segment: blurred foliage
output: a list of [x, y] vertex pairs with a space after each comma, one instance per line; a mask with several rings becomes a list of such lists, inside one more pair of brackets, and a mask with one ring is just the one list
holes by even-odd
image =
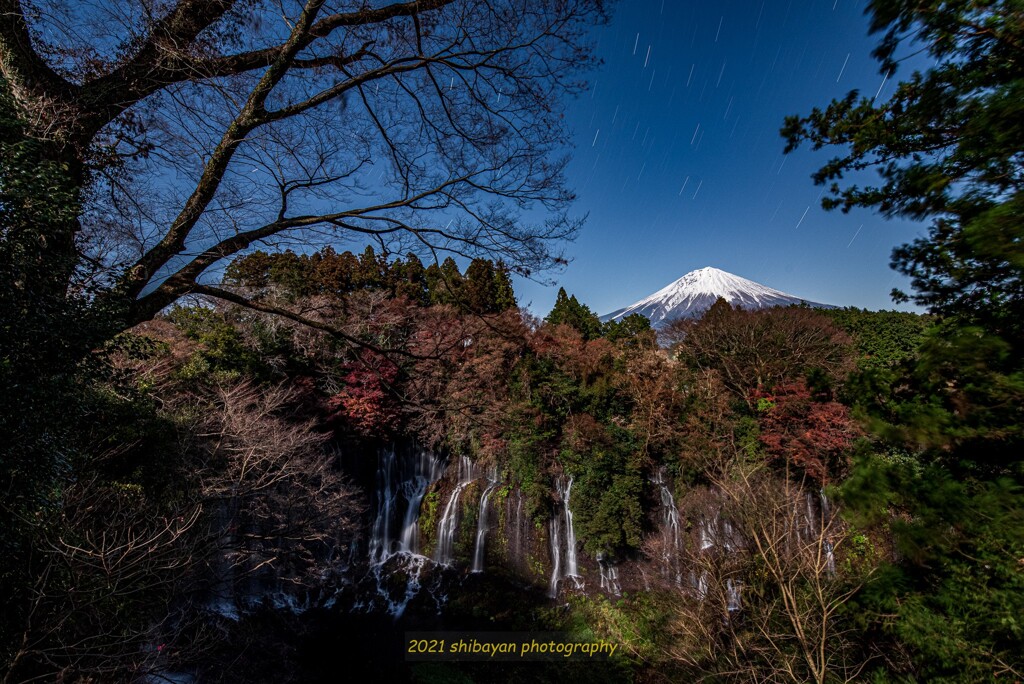
[[[892, 266], [911, 278], [912, 293], [893, 292], [897, 300], [911, 300], [929, 309], [928, 328], [905, 338], [909, 348], [890, 342], [889, 325], [916, 326], [907, 320], [876, 321], [869, 336], [857, 331], [862, 350], [885, 363], [863, 363], [864, 372], [852, 378], [846, 393], [877, 436], [876, 453], [861, 456], [842, 491], [851, 511], [887, 529], [900, 553], [861, 597], [869, 625], [889, 638], [889, 653], [908, 656], [894, 659], [886, 676], [962, 682], [1024, 677], [1024, 640], [1020, 629], [1024, 446], [1024, 187], [1020, 161], [1024, 151], [1024, 8], [1014, 0], [956, 2], [875, 0], [868, 7], [873, 30], [883, 35], [875, 52], [883, 72], [893, 73], [908, 50], [927, 52], [931, 66], [904, 77], [889, 100], [880, 103], [854, 93], [804, 117], [788, 117], [783, 132], [790, 149], [807, 142], [815, 149], [833, 145], [843, 150], [815, 174], [815, 182], [827, 186], [826, 208], [870, 207], [888, 215], [929, 221], [927, 234], [893, 251]], [[843, 180], [847, 173], [871, 167], [879, 172], [881, 183], [871, 187]], [[842, 325], [861, 327], [850, 313], [832, 313]], [[919, 339], [915, 354], [909, 341]]]

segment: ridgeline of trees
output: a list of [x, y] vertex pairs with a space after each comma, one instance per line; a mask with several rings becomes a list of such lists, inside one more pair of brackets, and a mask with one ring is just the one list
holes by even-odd
[[390, 260], [384, 255], [377, 255], [369, 245], [359, 257], [347, 251], [338, 255], [330, 246], [309, 255], [298, 255], [291, 251], [270, 254], [258, 250], [228, 264], [224, 279], [225, 284], [241, 287], [247, 295], [259, 299], [270, 288], [292, 300], [316, 296], [342, 298], [356, 291], [382, 291], [394, 298], [405, 298], [418, 305], [449, 304], [466, 313], [491, 314], [517, 307], [508, 268], [485, 259], [473, 259], [463, 275], [452, 257], [446, 258], [440, 265], [433, 263], [427, 268], [413, 252], [402, 258]]

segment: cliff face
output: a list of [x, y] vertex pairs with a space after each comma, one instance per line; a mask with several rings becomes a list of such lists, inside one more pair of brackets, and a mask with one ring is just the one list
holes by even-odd
[[[348, 460], [350, 478], [365, 487], [366, 508], [361, 531], [349, 544], [323, 548], [322, 564], [333, 569], [317, 585], [289, 586], [258, 575], [241, 582], [228, 562], [214, 569], [220, 579], [210, 607], [231, 620], [253, 609], [269, 607], [300, 613], [312, 608], [339, 610], [344, 613], [413, 618], [444, 616], [453, 602], [470, 601], [476, 606], [513, 600], [509, 595], [531, 595], [540, 604], [556, 605], [572, 594], [616, 598], [628, 593], [667, 591], [700, 602], [714, 598], [728, 614], [743, 606], [742, 563], [754, 550], [749, 537], [758, 534], [734, 493], [711, 486], [691, 486], [680, 492], [663, 467], [648, 474], [642, 498], [645, 526], [641, 551], [627, 558], [585, 553], [586, 540], [579, 537], [573, 509], [573, 479], [563, 474], [554, 476], [546, 508], [532, 511], [525, 494], [516, 485], [505, 482], [497, 467], [486, 467], [465, 456], [445, 458], [411, 444], [387, 446]], [[832, 525], [833, 511], [823, 493], [794, 487], [775, 516], [789, 545], [818, 546], [825, 572], [834, 566], [828, 528]]]
[[[272, 600], [278, 607], [338, 607], [355, 613], [442, 615], [451, 600], [495, 580], [555, 602], [572, 593], [618, 597], [625, 592], [672, 591], [703, 600], [714, 581], [722, 580], [729, 612], [742, 604], [742, 582], [716, 577], [747, 550], [746, 531], [728, 515], [729, 501], [713, 487], [692, 487], [679, 497], [664, 468], [650, 474], [643, 497], [646, 526], [642, 552], [626, 559], [586, 554], [573, 515], [573, 480], [563, 475], [554, 479], [547, 510], [531, 518], [525, 494], [515, 485], [503, 482], [498, 470], [477, 465], [466, 456], [446, 459], [412, 445], [379, 449], [372, 478], [366, 478], [368, 504], [362, 534], [336, 559], [340, 570], [333, 583], [314, 594]], [[798, 510], [793, 527], [798, 537], [813, 535], [831, 513], [825, 496], [813, 491], [799, 491], [793, 507]], [[255, 596], [239, 598], [254, 603]]]

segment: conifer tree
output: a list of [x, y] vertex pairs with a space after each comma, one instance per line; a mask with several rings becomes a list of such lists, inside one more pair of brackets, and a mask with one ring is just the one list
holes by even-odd
[[560, 324], [567, 325], [577, 330], [587, 340], [592, 340], [601, 336], [601, 324], [596, 314], [585, 305], [581, 304], [574, 295], [569, 297], [563, 288], [560, 288], [556, 296], [556, 301], [552, 310], [545, 319], [549, 323], [555, 325]]
[[503, 311], [517, 307], [517, 302], [515, 296], [513, 286], [509, 274], [509, 270], [503, 262], [499, 261], [494, 271], [495, 289], [495, 301], [498, 311]]
[[428, 267], [426, 274], [430, 304], [447, 304], [458, 306], [462, 287], [462, 275], [454, 259], [447, 257], [439, 267], [436, 263]]
[[480, 259], [474, 259], [466, 269], [464, 283], [462, 290], [463, 299], [462, 306], [471, 312], [484, 313], [493, 313], [498, 310], [496, 304], [497, 294], [494, 265], [490, 260]]
[[[928, 234], [893, 251], [892, 265], [912, 279], [913, 293], [893, 292], [899, 300], [911, 299], [937, 315], [940, 323], [929, 332], [915, 360], [860, 376], [859, 398], [885, 448], [910, 458], [864, 457], [844, 491], [861, 524], [885, 522], [883, 512], [896, 511], [901, 515], [890, 522], [902, 560], [885, 569], [861, 599], [869, 623], [895, 639], [899, 650], [912, 654], [914, 675], [932, 681], [973, 681], [1024, 677], [1024, 634], [1017, 617], [1024, 613], [1024, 582], [1019, 559], [1024, 557], [1024, 235], [1024, 9], [1016, 0], [942, 2], [935, 0], [874, 0], [869, 5], [873, 31], [884, 33], [876, 53], [883, 73], [892, 74], [906, 51], [925, 50], [935, 65], [904, 78], [889, 101], [876, 102], [855, 92], [805, 117], [788, 117], [783, 131], [789, 146], [836, 147], [841, 151], [814, 175], [815, 182], [827, 186], [826, 208], [870, 207], [884, 214], [928, 221]], [[843, 181], [848, 172], [875, 168], [882, 181], [875, 186]]]
[[412, 301], [423, 306], [429, 303], [426, 278], [426, 271], [421, 261], [414, 253], [410, 252], [406, 257], [403, 263], [401, 259], [392, 262], [389, 277], [393, 291], [396, 295], [408, 297]]

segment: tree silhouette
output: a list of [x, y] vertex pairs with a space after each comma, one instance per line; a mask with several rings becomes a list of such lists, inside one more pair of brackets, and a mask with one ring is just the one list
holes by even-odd
[[[290, 241], [339, 242], [355, 237], [372, 240], [391, 252], [417, 251], [501, 258], [517, 271], [534, 273], [558, 262], [557, 242], [572, 237], [580, 223], [566, 213], [574, 194], [565, 186], [563, 149], [568, 140], [561, 109], [566, 96], [582, 88], [576, 75], [593, 63], [586, 38], [587, 25], [606, 17], [602, 0], [422, 0], [373, 6], [358, 0], [271, 3], [205, 0], [79, 7], [56, 0], [34, 2], [29, 12], [20, 0], [0, 2], [0, 86], [4, 117], [16, 123], [0, 127], [0, 145], [22, 150], [21, 166], [50, 164], [61, 192], [36, 198], [34, 213], [53, 215], [20, 250], [17, 258], [46, 268], [25, 269], [7, 285], [63, 297], [87, 284], [101, 285], [101, 301], [117, 314], [108, 334], [151, 317], [183, 294], [227, 295], [201, 280], [224, 259], [254, 246]], [[548, 213], [539, 225], [521, 222], [520, 213], [536, 206]], [[4, 173], [0, 182], [10, 188], [16, 174]]]

